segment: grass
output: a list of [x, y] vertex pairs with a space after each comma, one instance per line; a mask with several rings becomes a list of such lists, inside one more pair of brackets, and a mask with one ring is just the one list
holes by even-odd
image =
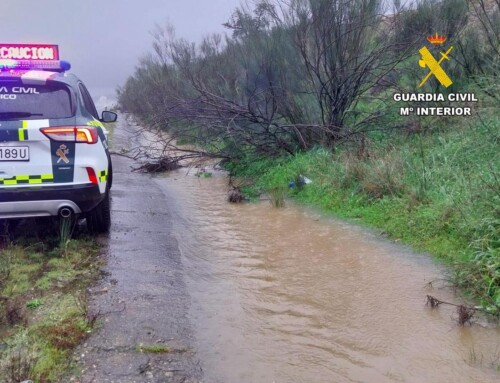
[[[363, 157], [357, 157], [355, 148], [342, 148], [335, 153], [321, 148], [280, 159], [250, 159], [246, 162], [229, 164], [229, 170], [243, 178], [254, 178], [255, 184], [242, 190], [251, 198], [263, 193], [273, 195], [277, 189], [300, 202], [313, 205], [343, 218], [353, 219], [381, 230], [392, 239], [410, 245], [418, 250], [429, 252], [450, 266], [455, 283], [468, 295], [478, 300], [483, 309], [493, 314], [500, 315], [500, 174], [499, 133], [500, 119], [495, 112], [480, 119], [470, 120], [465, 125], [461, 120], [447, 121], [448, 128], [405, 136], [401, 135], [382, 140], [372, 138]], [[302, 174], [313, 180], [311, 184], [293, 187], [287, 187], [292, 180], [297, 185]]]
[[211, 178], [213, 175], [213, 173], [204, 171], [200, 171], [194, 174], [196, 177], [203, 178]]
[[155, 354], [162, 353], [169, 353], [170, 349], [166, 346], [161, 344], [157, 344], [155, 345], [146, 346], [142, 345], [138, 345], [136, 349], [137, 349], [138, 352], [151, 353], [157, 353]]
[[43, 301], [40, 299], [35, 299], [31, 300], [26, 303], [26, 307], [32, 309], [36, 309], [39, 307], [43, 305]]
[[271, 205], [277, 208], [280, 208], [285, 206], [285, 199], [287, 194], [287, 190], [285, 186], [272, 186], [267, 189], [267, 194], [268, 194]]
[[[72, 368], [72, 351], [92, 331], [96, 318], [88, 315], [86, 290], [89, 285], [95, 281], [102, 263], [98, 257], [100, 249], [94, 239], [78, 234], [75, 240], [76, 222], [72, 219], [62, 219], [57, 229], [50, 220], [37, 223], [32, 220], [26, 221], [17, 232], [29, 233], [29, 236], [20, 236], [4, 222], [0, 222], [0, 383], [16, 383], [26, 380], [31, 380], [37, 383], [62, 382]], [[110, 143], [116, 123], [104, 124], [108, 130]], [[59, 235], [54, 235], [58, 229]]]
[[70, 239], [68, 232], [61, 232], [65, 239], [51, 238], [41, 241], [35, 236], [31, 238], [18, 238], [15, 243], [8, 242], [0, 245], [0, 379], [2, 383], [18, 382], [30, 379], [38, 383], [59, 382], [71, 367], [71, 355], [74, 348], [90, 333], [95, 318], [88, 318], [85, 288], [95, 279], [100, 262], [97, 258], [99, 247], [94, 241], [88, 238]]

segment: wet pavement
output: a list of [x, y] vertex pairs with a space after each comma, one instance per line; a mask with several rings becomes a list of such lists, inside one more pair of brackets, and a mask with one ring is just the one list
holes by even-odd
[[[84, 367], [83, 375], [77, 380], [83, 383], [196, 382], [201, 373], [192, 348], [192, 333], [187, 319], [189, 298], [183, 279], [183, 268], [177, 242], [172, 233], [172, 218], [165, 201], [166, 197], [148, 175], [131, 172], [132, 160], [119, 156], [113, 156], [114, 180], [112, 191], [112, 226], [109, 238], [101, 238], [107, 251], [107, 264], [103, 271], [105, 276], [98, 286], [92, 287], [90, 294], [90, 314], [97, 315], [97, 329], [77, 352], [77, 356]], [[114, 148], [128, 147], [129, 141], [125, 118], [122, 118], [113, 137]], [[167, 347], [169, 352], [150, 352], [146, 351], [166, 351]]]

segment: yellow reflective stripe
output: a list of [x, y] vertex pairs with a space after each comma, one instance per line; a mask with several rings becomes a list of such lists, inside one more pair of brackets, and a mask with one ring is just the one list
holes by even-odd
[[37, 184], [53, 182], [54, 179], [53, 174], [43, 174], [41, 175], [21, 175], [10, 178], [0, 178], [0, 184], [6, 185], [29, 184]]
[[51, 174], [42, 174], [44, 175], [29, 176], [29, 181], [27, 181], [31, 184], [39, 184], [45, 182], [49, 182], [53, 181], [53, 175]]
[[98, 127], [103, 127], [103, 125], [100, 121], [94, 120], [87, 122], [88, 127], [89, 126]]
[[107, 181], [108, 171], [106, 170], [102, 171], [100, 171], [99, 174], [99, 178], [100, 182], [104, 182]]
[[19, 141], [25, 141], [27, 138], [26, 129], [27, 131], [28, 125], [28, 121], [24, 120], [22, 120], [22, 126], [18, 131], [18, 137]]

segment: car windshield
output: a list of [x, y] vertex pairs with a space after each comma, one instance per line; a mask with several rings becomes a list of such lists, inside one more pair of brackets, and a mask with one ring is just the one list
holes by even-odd
[[28, 85], [16, 82], [0, 82], [0, 120], [19, 119], [51, 119], [73, 117], [73, 111], [70, 89], [62, 83], [52, 83], [44, 85]]

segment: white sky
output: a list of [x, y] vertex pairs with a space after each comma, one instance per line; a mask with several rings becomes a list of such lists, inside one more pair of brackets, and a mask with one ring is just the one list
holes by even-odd
[[114, 96], [114, 90], [118, 85], [122, 85], [128, 76], [132, 74], [139, 57], [152, 50], [152, 38], [150, 33], [155, 24], [164, 25], [168, 21], [175, 26], [177, 36], [193, 41], [199, 41], [203, 35], [226, 30], [220, 25], [227, 21], [235, 8], [240, 4], [240, 0], [42, 0], [0, 0], [0, 43], [47, 43], [58, 44], [61, 58], [71, 62], [73, 72], [87, 84], [95, 100], [104, 95], [110, 97]]

